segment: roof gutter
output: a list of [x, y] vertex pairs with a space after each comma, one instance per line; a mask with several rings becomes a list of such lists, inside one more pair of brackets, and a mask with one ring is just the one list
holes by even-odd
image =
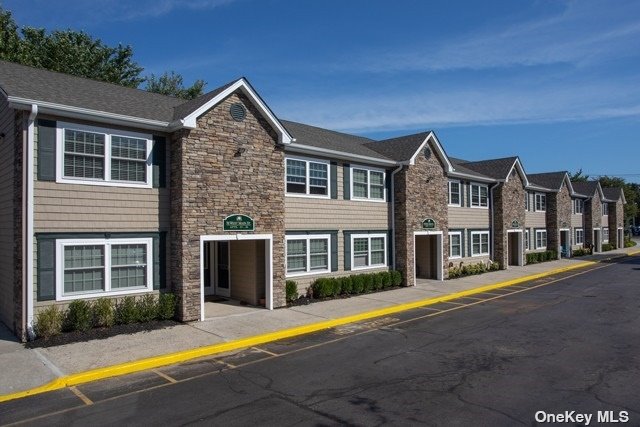
[[128, 126], [132, 126], [145, 129], [165, 132], [170, 131], [170, 126], [177, 122], [166, 122], [136, 117], [83, 108], [23, 98], [9, 96], [8, 99], [10, 106], [15, 109], [26, 110], [31, 110], [32, 105], [38, 105], [38, 114], [47, 114], [58, 115], [64, 117], [97, 122], [115, 125]]
[[499, 182], [494, 179], [486, 177], [480, 177], [473, 175], [467, 174], [460, 172], [453, 171], [448, 173], [449, 176], [459, 178], [463, 178], [475, 181], [482, 182], [490, 183], [494, 183]]
[[385, 166], [397, 166], [398, 162], [373, 157], [365, 156], [317, 147], [299, 144], [301, 143], [293, 142], [285, 146], [285, 150], [293, 152], [316, 155], [320, 155], [352, 161], [356, 161]]

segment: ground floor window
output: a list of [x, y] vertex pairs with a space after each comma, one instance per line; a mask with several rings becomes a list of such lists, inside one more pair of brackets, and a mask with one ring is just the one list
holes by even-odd
[[352, 256], [351, 263], [353, 270], [386, 266], [386, 234], [353, 234], [351, 237]]
[[449, 232], [449, 258], [458, 258], [462, 257], [462, 232]]
[[480, 232], [471, 232], [471, 255], [474, 256], [489, 255], [489, 231], [482, 231]]
[[547, 231], [545, 230], [537, 230], [535, 231], [536, 241], [536, 249], [546, 249], [547, 243]]
[[607, 228], [603, 228], [602, 231], [602, 237], [603, 243], [608, 243], [609, 241], [609, 229]]
[[580, 245], [584, 244], [584, 231], [582, 228], [579, 228], [575, 229], [575, 243], [576, 245]]
[[58, 277], [57, 282], [59, 299], [73, 299], [89, 295], [100, 294], [123, 294], [153, 289], [152, 260], [152, 239], [148, 238], [140, 239], [97, 239], [77, 240], [65, 239], [57, 241], [56, 258]]
[[297, 236], [287, 236], [286, 243], [287, 262], [286, 270], [288, 276], [303, 274], [310, 274], [321, 273], [330, 271], [329, 251], [330, 243], [330, 235], [317, 235]]

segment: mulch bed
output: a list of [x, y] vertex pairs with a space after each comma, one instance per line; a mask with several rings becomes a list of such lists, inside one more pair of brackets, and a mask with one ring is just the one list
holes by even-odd
[[307, 296], [301, 296], [297, 299], [287, 303], [286, 307], [282, 308], [297, 306], [310, 305], [308, 304], [319, 302], [340, 299], [347, 299], [355, 296], [373, 294], [402, 288], [402, 286], [392, 286], [390, 287], [371, 292], [365, 292], [357, 294], [342, 294], [335, 297], [319, 298], [315, 298]]
[[36, 340], [27, 342], [24, 347], [31, 348], [42, 348], [58, 346], [66, 344], [95, 340], [104, 339], [118, 335], [123, 335], [168, 328], [181, 324], [173, 320], [158, 320], [153, 322], [117, 325], [107, 328], [95, 328], [84, 332], [78, 331], [67, 332], [48, 338], [37, 338]]

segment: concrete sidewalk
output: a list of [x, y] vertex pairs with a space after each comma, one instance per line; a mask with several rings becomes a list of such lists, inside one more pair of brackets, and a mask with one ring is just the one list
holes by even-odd
[[399, 289], [335, 300], [303, 306], [273, 310], [244, 308], [235, 314], [226, 315], [205, 321], [179, 325], [165, 329], [120, 336], [41, 349], [25, 349], [0, 323], [0, 395], [13, 393], [39, 386], [59, 377], [89, 370], [219, 343], [232, 341], [247, 337], [315, 323], [319, 321], [339, 318], [450, 294], [581, 264], [585, 261], [599, 261], [638, 252], [639, 246], [574, 259], [566, 259], [519, 267], [446, 281], [420, 280], [415, 287]]

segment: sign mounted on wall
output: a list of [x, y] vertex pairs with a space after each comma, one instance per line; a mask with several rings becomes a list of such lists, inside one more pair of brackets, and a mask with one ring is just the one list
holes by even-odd
[[254, 220], [250, 217], [246, 215], [238, 214], [232, 214], [223, 219], [223, 231], [255, 231], [255, 225]]
[[520, 225], [518, 220], [514, 219], [511, 224], [511, 227], [514, 228], [519, 228]]
[[436, 221], [430, 218], [427, 218], [422, 221], [422, 228], [425, 229], [435, 229], [436, 225]]

